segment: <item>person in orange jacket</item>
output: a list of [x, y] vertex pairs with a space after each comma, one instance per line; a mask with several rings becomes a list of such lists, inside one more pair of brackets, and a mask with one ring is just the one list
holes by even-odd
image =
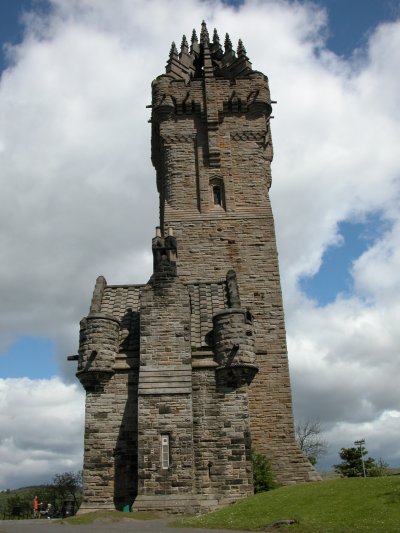
[[38, 498], [35, 494], [33, 502], [33, 518], [39, 518], [39, 503]]

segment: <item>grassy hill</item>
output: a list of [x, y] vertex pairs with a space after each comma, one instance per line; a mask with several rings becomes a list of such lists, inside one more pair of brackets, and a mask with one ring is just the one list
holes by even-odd
[[46, 490], [46, 485], [40, 485], [38, 486], [32, 486], [24, 487], [7, 491], [0, 491], [0, 509], [2, 506], [2, 504], [5, 504], [9, 498], [17, 496], [23, 499], [32, 499], [35, 494], [39, 495]]
[[400, 533], [400, 475], [375, 478], [348, 478], [284, 487], [269, 492], [261, 493], [228, 507], [208, 514], [187, 519], [174, 523], [181, 526], [253, 530], [265, 530], [275, 522], [286, 519], [295, 519], [295, 524], [281, 527], [279, 531], [310, 533]]

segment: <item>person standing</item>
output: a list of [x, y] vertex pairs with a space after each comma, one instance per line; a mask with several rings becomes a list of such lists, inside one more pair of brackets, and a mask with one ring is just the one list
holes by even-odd
[[33, 518], [39, 518], [39, 503], [38, 498], [35, 494], [33, 501]]

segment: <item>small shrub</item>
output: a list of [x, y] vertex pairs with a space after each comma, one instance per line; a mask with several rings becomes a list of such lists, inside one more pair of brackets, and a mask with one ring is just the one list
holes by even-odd
[[378, 477], [387, 476], [388, 474], [388, 465], [384, 460], [380, 458], [371, 469], [370, 468], [367, 475], [370, 477]]
[[252, 450], [251, 458], [252, 457], [253, 478], [254, 486], [254, 492], [257, 493], [271, 490], [278, 487], [274, 477], [269, 459], [262, 454]]

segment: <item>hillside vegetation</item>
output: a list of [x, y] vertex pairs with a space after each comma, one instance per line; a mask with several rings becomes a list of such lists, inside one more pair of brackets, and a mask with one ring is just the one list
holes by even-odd
[[272, 491], [261, 493], [223, 509], [208, 514], [187, 519], [174, 523], [181, 526], [251, 530], [266, 530], [276, 522], [287, 519], [295, 519], [295, 524], [281, 526], [278, 531], [309, 533], [400, 533], [400, 475], [375, 478], [347, 478], [283, 487]]
[[31, 517], [32, 511], [32, 501], [35, 494], [39, 495], [46, 490], [46, 485], [41, 485], [39, 486], [24, 487], [17, 489], [0, 492], [0, 519], [3, 519], [12, 508], [17, 505], [21, 507], [21, 516], [25, 518]]

